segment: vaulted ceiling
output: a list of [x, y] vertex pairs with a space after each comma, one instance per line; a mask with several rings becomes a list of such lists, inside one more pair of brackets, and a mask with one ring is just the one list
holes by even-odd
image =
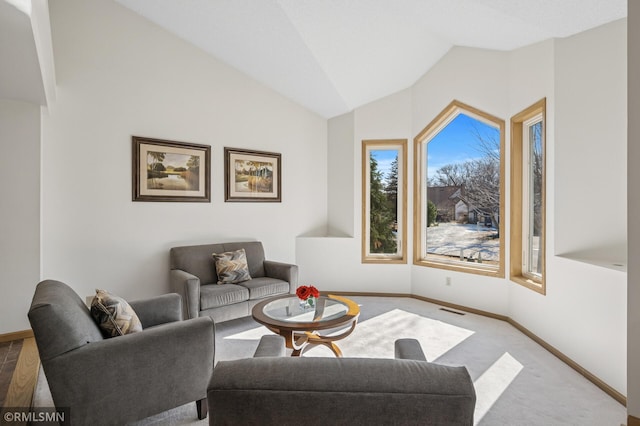
[[627, 0], [115, 0], [302, 105], [326, 117], [339, 115], [367, 103], [411, 86], [455, 45], [508, 51], [550, 38], [565, 37], [626, 16]]
[[[298, 103], [327, 118], [342, 114], [362, 105], [411, 86], [455, 45], [507, 51], [551, 38], [566, 37], [626, 16], [628, 0], [114, 0]], [[0, 0], [0, 47], [0, 84], [0, 98], [22, 99], [45, 104], [42, 78], [54, 83], [53, 77], [42, 76], [26, 79], [24, 72], [52, 70], [47, 74], [53, 76], [53, 58], [45, 58], [32, 29], [31, 5], [46, 8], [46, 2], [30, 0]], [[22, 10], [21, 4], [28, 6], [29, 11]], [[44, 33], [50, 31], [46, 22]]]

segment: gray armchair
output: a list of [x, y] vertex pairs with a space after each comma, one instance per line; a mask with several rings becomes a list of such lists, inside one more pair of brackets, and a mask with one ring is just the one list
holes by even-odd
[[[170, 249], [170, 278], [172, 290], [183, 297], [183, 311], [185, 318], [196, 318], [200, 316], [211, 316], [216, 322], [220, 322], [250, 315], [252, 307], [265, 298], [295, 292], [298, 284], [298, 266], [291, 264], [266, 260], [262, 242], [252, 241], [174, 247]], [[211, 254], [234, 251], [240, 249], [245, 249], [249, 273], [252, 279], [240, 283], [218, 285], [215, 262]]]
[[284, 357], [284, 340], [281, 336], [269, 335], [262, 338], [253, 358], [218, 362], [208, 387], [209, 425], [257, 425], [266, 426], [302, 424], [309, 425], [373, 425], [472, 426], [476, 399], [473, 383], [466, 368], [427, 363], [418, 341], [411, 339], [400, 339], [395, 343], [396, 359]]
[[198, 418], [207, 416], [206, 386], [214, 364], [214, 325], [211, 317], [182, 321], [182, 307], [179, 295], [170, 294], [130, 303], [144, 326], [141, 332], [105, 339], [81, 298], [67, 285], [59, 281], [47, 280], [37, 285], [28, 315], [34, 334], [43, 367], [55, 405], [60, 408], [69, 408], [69, 424], [121, 424], [141, 419], [196, 400]]

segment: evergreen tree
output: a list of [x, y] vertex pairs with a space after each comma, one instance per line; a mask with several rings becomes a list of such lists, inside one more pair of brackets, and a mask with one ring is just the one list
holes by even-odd
[[430, 227], [436, 225], [437, 219], [437, 208], [435, 204], [430, 200], [428, 200], [427, 217], [427, 226]]
[[395, 253], [397, 249], [396, 239], [393, 233], [393, 224], [395, 217], [387, 196], [384, 191], [384, 186], [382, 180], [382, 172], [378, 170], [378, 164], [373, 155], [370, 155], [370, 253]]
[[397, 222], [398, 190], [398, 159], [397, 154], [390, 166], [390, 170], [386, 180], [385, 191], [388, 200], [392, 210], [394, 221]]

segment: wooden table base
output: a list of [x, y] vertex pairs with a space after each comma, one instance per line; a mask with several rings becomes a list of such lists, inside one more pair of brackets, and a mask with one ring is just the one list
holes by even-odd
[[342, 352], [340, 349], [334, 342], [342, 339], [351, 334], [356, 327], [357, 321], [354, 320], [346, 331], [336, 335], [320, 335], [317, 331], [305, 332], [301, 333], [288, 329], [280, 329], [272, 327], [267, 327], [272, 331], [284, 337], [285, 339], [286, 347], [293, 350], [291, 356], [301, 356], [303, 352], [307, 350], [314, 345], [322, 345], [327, 347], [338, 357], [342, 357]]

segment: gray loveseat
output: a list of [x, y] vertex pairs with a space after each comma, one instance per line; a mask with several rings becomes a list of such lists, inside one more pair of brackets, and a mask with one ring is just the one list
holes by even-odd
[[466, 368], [440, 365], [426, 361], [418, 342], [413, 339], [399, 339], [396, 343], [396, 359], [284, 357], [284, 338], [271, 335], [262, 338], [254, 358], [217, 362], [208, 389], [209, 425], [351, 425], [472, 426], [476, 399], [473, 383]]
[[[262, 243], [257, 241], [251, 242], [237, 242], [176, 247], [170, 249], [170, 278], [172, 290], [182, 296], [184, 316], [188, 318], [196, 318], [200, 316], [210, 316], [217, 322], [224, 321], [249, 315], [253, 306], [265, 298], [295, 292], [298, 282], [298, 269], [296, 265], [266, 260]], [[251, 279], [237, 284], [217, 284], [218, 278], [213, 253], [220, 253], [234, 251], [242, 248], [245, 250], [249, 272]]]
[[214, 363], [214, 324], [211, 317], [182, 321], [180, 297], [174, 293], [129, 303], [142, 323], [143, 331], [105, 339], [82, 299], [67, 285], [59, 281], [47, 280], [37, 285], [28, 314], [42, 364], [55, 405], [61, 409], [68, 408], [70, 418], [65, 418], [65, 424], [80, 425], [123, 424], [144, 418], [193, 401], [197, 402], [199, 419], [206, 416], [206, 388]]

